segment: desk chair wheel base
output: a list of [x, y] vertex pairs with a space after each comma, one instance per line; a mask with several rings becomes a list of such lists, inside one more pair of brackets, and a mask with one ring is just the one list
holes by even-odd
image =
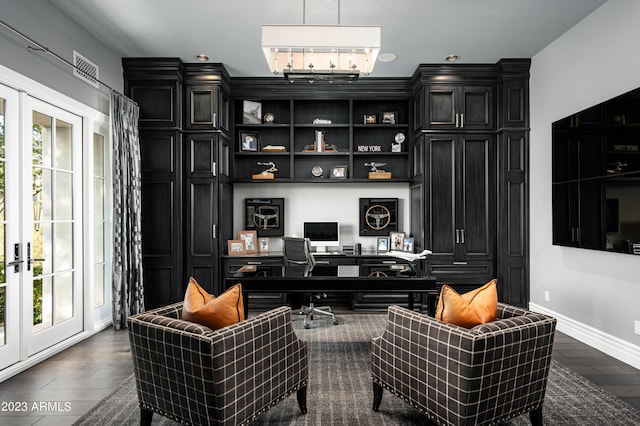
[[313, 321], [314, 314], [318, 314], [332, 317], [332, 325], [338, 325], [338, 321], [333, 312], [331, 307], [327, 306], [319, 307], [315, 307], [312, 302], [309, 306], [303, 306], [300, 314], [305, 315], [304, 322], [304, 328], [309, 330], [310, 326], [309, 321]]

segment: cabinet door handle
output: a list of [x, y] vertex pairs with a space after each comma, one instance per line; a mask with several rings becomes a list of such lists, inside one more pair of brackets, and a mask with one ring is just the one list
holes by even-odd
[[262, 265], [262, 262], [260, 261], [248, 261], [247, 264], [252, 265]]
[[460, 230], [461, 236], [461, 244], [464, 244], [465, 242], [464, 229], [462, 229]]
[[217, 127], [217, 115], [214, 111], [212, 114], [212, 124], [214, 128]]
[[463, 114], [459, 114], [460, 116], [460, 127], [463, 128], [464, 126], [464, 116]]
[[571, 228], [571, 242], [574, 242], [575, 240], [575, 228]]
[[330, 263], [329, 261], [323, 260], [325, 261], [319, 260], [315, 262], [317, 263], [315, 264], [329, 265]]
[[580, 242], [581, 238], [580, 228], [576, 228], [576, 242]]
[[459, 127], [459, 114], [456, 113], [455, 116], [455, 126], [456, 128]]
[[456, 244], [460, 243], [460, 230], [458, 229], [455, 230], [456, 236]]
[[216, 224], [213, 224], [212, 227], [212, 239], [216, 239], [217, 238], [216, 229]]

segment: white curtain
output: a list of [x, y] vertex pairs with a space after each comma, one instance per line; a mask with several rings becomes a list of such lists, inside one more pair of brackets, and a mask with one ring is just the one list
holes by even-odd
[[129, 316], [144, 311], [144, 299], [142, 257], [141, 202], [141, 166], [138, 127], [139, 108], [136, 103], [116, 91], [111, 91], [111, 110], [113, 143], [114, 227], [113, 290], [113, 324], [116, 329], [126, 328], [126, 321]]

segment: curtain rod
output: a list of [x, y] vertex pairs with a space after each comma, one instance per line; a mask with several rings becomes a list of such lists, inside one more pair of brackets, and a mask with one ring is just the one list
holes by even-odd
[[[27, 46], [27, 50], [32, 53], [36, 51], [41, 51], [47, 53], [51, 55], [58, 60], [62, 62], [75, 70], [82, 72], [82, 70], [75, 66], [75, 65], [59, 55], [52, 51], [50, 49], [38, 42], [16, 29], [11, 26], [2, 20], [0, 20], [0, 25], [1, 25], [15, 34], [19, 36], [28, 42], [33, 44], [37, 47]], [[100, 80], [96, 78], [91, 77], [103, 86], [116, 93], [129, 99], [135, 103], [135, 101], [120, 92], [109, 85]]]

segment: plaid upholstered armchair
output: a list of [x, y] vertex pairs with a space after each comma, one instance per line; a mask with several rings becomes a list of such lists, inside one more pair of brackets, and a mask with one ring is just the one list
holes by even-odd
[[226, 425], [239, 425], [248, 423], [286, 397], [297, 391], [298, 403], [302, 413], [306, 413], [306, 388], [308, 375], [306, 343], [298, 339], [292, 328], [290, 307], [280, 307], [227, 327], [214, 331], [204, 326], [181, 320], [182, 302], [129, 317], [128, 323], [142, 424], [150, 425], [153, 412], [158, 413], [184, 424], [201, 425], [213, 424]]
[[529, 412], [532, 424], [542, 426], [542, 406], [545, 394], [556, 322], [555, 318], [503, 304], [498, 304], [498, 317], [496, 321], [468, 329], [446, 323], [427, 316], [394, 306], [388, 308], [388, 325], [382, 336], [375, 338], [372, 344], [372, 372], [374, 393], [373, 410], [378, 412], [385, 389], [405, 400], [439, 425], [482, 425], [493, 424]]

